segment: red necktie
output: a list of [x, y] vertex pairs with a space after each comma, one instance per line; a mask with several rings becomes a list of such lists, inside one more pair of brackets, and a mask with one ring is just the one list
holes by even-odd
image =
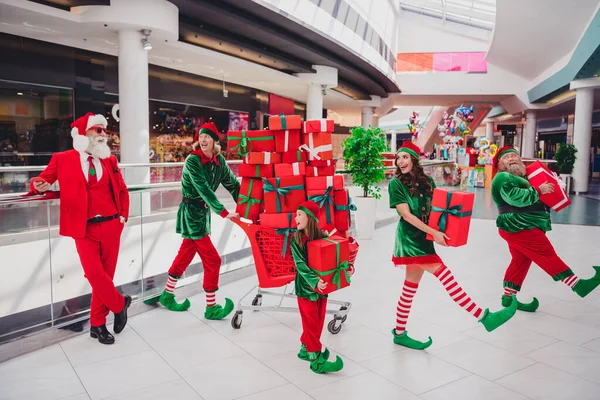
[[92, 185], [97, 183], [97, 177], [96, 170], [93, 163], [93, 157], [89, 155], [88, 160], [89, 164], [88, 177], [88, 185]]

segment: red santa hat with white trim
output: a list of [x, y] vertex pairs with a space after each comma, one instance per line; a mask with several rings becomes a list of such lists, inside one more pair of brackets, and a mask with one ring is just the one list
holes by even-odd
[[73, 139], [73, 148], [76, 150], [81, 152], [86, 151], [89, 145], [89, 140], [86, 134], [87, 130], [99, 126], [106, 128], [107, 126], [107, 119], [101, 114], [94, 114], [88, 111], [88, 113], [74, 121], [71, 125], [71, 135]]

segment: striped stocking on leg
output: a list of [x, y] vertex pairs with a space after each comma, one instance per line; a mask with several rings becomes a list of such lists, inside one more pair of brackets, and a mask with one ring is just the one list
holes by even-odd
[[168, 275], [168, 279], [166, 284], [165, 291], [172, 294], [174, 293], [174, 290], [177, 284], [179, 277]]
[[396, 327], [395, 331], [397, 335], [401, 335], [406, 329], [406, 326], [410, 311], [413, 299], [417, 291], [418, 287], [418, 283], [409, 282], [405, 279], [401, 297], [398, 302], [397, 308], [396, 323]]
[[509, 297], [510, 297], [513, 295], [515, 295], [516, 296], [518, 292], [517, 290], [509, 287], [504, 287], [504, 291], [503, 295]]
[[207, 307], [211, 307], [216, 305], [216, 292], [206, 292], [206, 305]]
[[575, 275], [571, 275], [561, 280], [561, 282], [565, 283], [567, 285], [572, 289], [579, 280], [579, 278]]
[[478, 319], [482, 316], [483, 310], [473, 301], [456, 281], [450, 270], [443, 264], [442, 264], [434, 274], [434, 275], [443, 285], [450, 296], [455, 302], [468, 312]]

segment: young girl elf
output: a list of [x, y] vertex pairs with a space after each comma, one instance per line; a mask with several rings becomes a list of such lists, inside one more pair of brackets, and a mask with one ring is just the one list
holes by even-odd
[[446, 234], [426, 225], [431, 209], [431, 200], [435, 185], [432, 179], [425, 174], [419, 162], [420, 149], [411, 142], [405, 142], [396, 155], [395, 163], [397, 167], [396, 176], [390, 181], [389, 188], [390, 208], [395, 208], [401, 217], [396, 233], [393, 261], [396, 266], [406, 266], [406, 275], [401, 296], [397, 304], [396, 327], [392, 332], [394, 343], [414, 349], [424, 350], [432, 344], [431, 336], [426, 343], [409, 337], [406, 328], [412, 302], [418, 288], [419, 283], [425, 271], [433, 274], [442, 284], [453, 300], [482, 323], [487, 331], [491, 332], [509, 320], [516, 312], [516, 301], [509, 307], [497, 312], [491, 312], [487, 309], [483, 310], [472, 300], [456, 281], [452, 273], [436, 253], [432, 242], [426, 239], [427, 234], [432, 235], [436, 243], [446, 247]]
[[[297, 297], [299, 309], [302, 321], [303, 331], [301, 338], [301, 347], [297, 357], [303, 360], [310, 361], [310, 367], [313, 372], [318, 373], [337, 372], [343, 368], [343, 361], [338, 355], [333, 363], [328, 360], [330, 354], [328, 349], [322, 350], [322, 345], [320, 339], [324, 324], [326, 313], [327, 295], [318, 294], [318, 290], [326, 289], [327, 285], [308, 265], [308, 255], [307, 244], [311, 241], [328, 237], [318, 226], [319, 206], [310, 200], [300, 205], [296, 213], [297, 232], [295, 233], [291, 242], [291, 251], [296, 266], [295, 293]], [[353, 266], [349, 271], [350, 276], [354, 271]]]

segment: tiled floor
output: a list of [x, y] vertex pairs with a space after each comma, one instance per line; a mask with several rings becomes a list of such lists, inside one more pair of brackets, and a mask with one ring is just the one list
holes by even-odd
[[[423, 339], [431, 335], [435, 344], [426, 351], [414, 351], [394, 345], [390, 333], [395, 321], [394, 313], [404, 273], [389, 264], [395, 226], [390, 225], [378, 230], [373, 241], [362, 243], [352, 286], [331, 297], [352, 301], [353, 307], [339, 335], [323, 334], [324, 344], [344, 359], [345, 367], [339, 374], [317, 375], [309, 370], [308, 364], [296, 358], [301, 327], [298, 313], [245, 312], [241, 330], [232, 330], [229, 321], [207, 321], [202, 318], [204, 304], [203, 295], [193, 296], [190, 312], [175, 313], [159, 308], [134, 317], [113, 346], [100, 346], [86, 334], [0, 365], [0, 399], [174, 399], [287, 399], [422, 399], [427, 400], [464, 399], [600, 399], [600, 292], [579, 300], [565, 285], [554, 282], [536, 267], [532, 268], [523, 292], [526, 301], [534, 295], [540, 299], [541, 307], [536, 314], [518, 313], [513, 320], [493, 333], [487, 333], [476, 320], [453, 303], [433, 276], [425, 277], [416, 296], [408, 327], [411, 335]], [[460, 283], [482, 306], [498, 310], [503, 271], [509, 259], [505, 243], [498, 237], [492, 220], [474, 219], [469, 243], [466, 247], [441, 249], [440, 253]], [[559, 253], [581, 277], [591, 276], [591, 264], [600, 264], [600, 227], [557, 224], [549, 235]], [[252, 277], [225, 286], [217, 295], [237, 299], [255, 283]]]

